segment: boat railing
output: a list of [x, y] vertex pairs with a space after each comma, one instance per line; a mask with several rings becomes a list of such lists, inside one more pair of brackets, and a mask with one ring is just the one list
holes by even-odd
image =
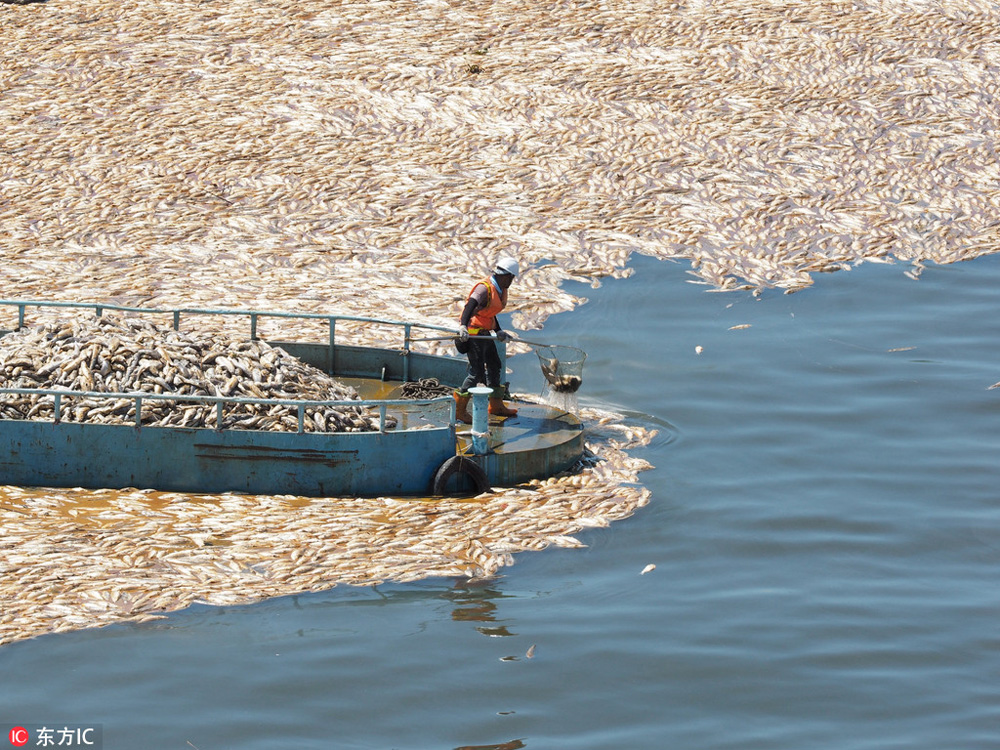
[[274, 311], [222, 308], [218, 309], [196, 308], [152, 308], [100, 303], [88, 303], [42, 300], [0, 300], [0, 306], [17, 308], [18, 319], [17, 328], [24, 328], [28, 308], [62, 308], [92, 310], [98, 318], [106, 311], [172, 316], [173, 330], [180, 330], [182, 316], [248, 316], [250, 325], [250, 340], [258, 340], [258, 322], [267, 318], [319, 321], [326, 321], [328, 330], [328, 344], [332, 353], [336, 343], [337, 323], [352, 322], [400, 328], [402, 333], [401, 349], [404, 354], [409, 352], [414, 338], [413, 333], [414, 329], [453, 333], [456, 328], [429, 324], [359, 316], [319, 313]]
[[[399, 328], [402, 335], [400, 346], [394, 350], [404, 356], [410, 353], [415, 330], [453, 333], [454, 329], [437, 325], [349, 315], [219, 308], [154, 308], [102, 303], [43, 300], [0, 300], [0, 307], [17, 308], [17, 330], [26, 326], [28, 308], [58, 308], [93, 311], [99, 318], [104, 312], [133, 313], [147, 315], [171, 315], [173, 329], [179, 331], [184, 317], [203, 316], [249, 317], [250, 340], [258, 340], [258, 322], [265, 318], [318, 321], [327, 323], [328, 335], [326, 343], [328, 361], [332, 363], [337, 343], [337, 325], [344, 321]], [[405, 405], [415, 407], [439, 404], [451, 400], [450, 396], [430, 399], [333, 401], [304, 401], [185, 395], [175, 393], [155, 394], [142, 392], [118, 393], [70, 391], [55, 389], [27, 389], [27, 393], [38, 395], [52, 395], [58, 403], [65, 396], [133, 400], [148, 399], [217, 403], [220, 411], [225, 403], [245, 403], [294, 406], [298, 409], [299, 431], [303, 432], [304, 410], [309, 407], [347, 405], [378, 409], [380, 413], [380, 431], [385, 431], [386, 407]], [[403, 366], [404, 381], [410, 371], [408, 357]], [[0, 389], [0, 393], [21, 393], [23, 389]], [[55, 421], [59, 422], [59, 408], [57, 404]], [[453, 423], [455, 414], [452, 405], [450, 417]], [[140, 418], [137, 408], [137, 423]]]
[[[171, 393], [123, 392], [99, 392], [52, 388], [0, 388], [0, 394], [24, 395], [53, 398], [53, 423], [59, 424], [62, 420], [63, 399], [102, 399], [110, 401], [134, 401], [135, 415], [135, 427], [142, 427], [142, 404], [144, 400], [156, 401], [185, 402], [200, 404], [216, 404], [215, 430], [227, 429], [223, 426], [225, 406], [231, 404], [244, 404], [266, 406], [283, 406], [294, 407], [297, 411], [298, 433], [305, 433], [306, 409], [311, 408], [336, 407], [356, 407], [379, 410], [379, 432], [386, 432], [389, 407], [415, 407], [436, 405], [440, 407], [447, 407], [449, 424], [455, 421], [455, 405], [452, 397], [446, 396], [424, 399], [332, 400], [327, 401], [317, 400], [274, 399]], [[427, 429], [423, 426], [393, 430], [399, 432]], [[317, 434], [356, 434], [337, 432]], [[170, 424], [165, 427], [182, 427]]]

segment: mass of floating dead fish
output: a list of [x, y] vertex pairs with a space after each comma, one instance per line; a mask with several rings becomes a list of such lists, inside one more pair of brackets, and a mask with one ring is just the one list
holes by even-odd
[[577, 472], [466, 500], [366, 499], [311, 499], [285, 496], [195, 495], [133, 491], [74, 491], [8, 488], [0, 489], [0, 565], [3, 605], [0, 611], [0, 644], [41, 634], [118, 622], [149, 620], [197, 602], [219, 605], [241, 604], [267, 597], [330, 589], [338, 584], [371, 585], [387, 581], [412, 581], [434, 576], [472, 578], [493, 576], [521, 551], [584, 546], [573, 534], [627, 517], [648, 502], [649, 492], [635, 484], [638, 473], [649, 465], [626, 452], [649, 441], [653, 433], [641, 427], [626, 427], [616, 414], [588, 412], [589, 453]]
[[[516, 254], [524, 270], [511, 291], [512, 327], [528, 330], [581, 302], [561, 282], [627, 275], [632, 253], [688, 262], [695, 281], [710, 290], [802, 289], [820, 272], [847, 269], [865, 261], [906, 262], [914, 279], [926, 263], [951, 263], [1000, 249], [1000, 8], [983, 0], [721, 0], [528, 3], [361, 0], [236, 0], [226, 3], [48, 1], [0, 5], [0, 234], [5, 296], [168, 307], [236, 307], [366, 315], [453, 326], [470, 287], [500, 253]], [[0, 607], [3, 639], [131, 617], [200, 599], [221, 602], [311, 587], [462, 570], [484, 575], [519, 546], [490, 546], [490, 529], [508, 515], [536, 526], [533, 545], [570, 537], [574, 503], [597, 502], [590, 519], [616, 518], [634, 505], [629, 454], [598, 433], [590, 439], [601, 462], [542, 487], [504, 491], [482, 503], [425, 506], [445, 520], [397, 520], [398, 501], [357, 504], [360, 529], [344, 527], [336, 543], [308, 535], [332, 522], [323, 501], [179, 497], [151, 508], [152, 496], [112, 492], [108, 512], [139, 525], [145, 514], [176, 513], [181, 532], [156, 555], [112, 522], [84, 531], [100, 502], [94, 493], [10, 491], [3, 521], [22, 536], [4, 536], [0, 565], [12, 582]], [[233, 531], [230, 544], [181, 542], [205, 522], [251, 527], [258, 508], [287, 511], [257, 524], [258, 548]], [[466, 535], [446, 555], [421, 540], [452, 523]], [[72, 561], [99, 548], [107, 562], [89, 578]], [[337, 542], [372, 565], [372, 575], [336, 547]], [[353, 332], [365, 342], [385, 343], [371, 327]], [[47, 527], [46, 507], [64, 526]]]
[[[60, 390], [62, 421], [113, 424], [136, 424], [136, 399], [127, 397], [107, 398], [95, 394], [143, 394], [226, 397], [286, 401], [359, 401], [357, 391], [264, 341], [192, 334], [163, 328], [147, 320], [106, 315], [76, 318], [17, 331], [0, 338], [0, 389]], [[298, 406], [288, 404], [235, 402], [225, 405], [220, 426], [216, 403], [179, 400], [147, 399], [141, 402], [140, 423], [145, 426], [299, 431]], [[354, 405], [306, 406], [302, 428], [305, 432], [358, 432], [379, 430], [379, 416]], [[54, 395], [21, 392], [0, 394], [0, 419], [54, 420]]]
[[515, 327], [536, 328], [550, 315], [580, 303], [560, 282], [626, 274], [631, 253], [686, 260], [708, 289], [802, 288], [819, 272], [850, 268], [860, 262], [946, 263], [996, 251], [1000, 245], [1000, 5], [982, 0], [806, 0], [794, 3], [761, 0], [502, 3], [488, 1], [400, 3], [383, 0], [239, 0], [225, 3], [59, 0], [0, 10], [0, 196], [6, 296], [154, 304], [160, 307], [218, 304], [355, 313], [362, 310], [453, 325], [471, 284], [503, 252], [515, 253], [527, 269], [510, 295]]

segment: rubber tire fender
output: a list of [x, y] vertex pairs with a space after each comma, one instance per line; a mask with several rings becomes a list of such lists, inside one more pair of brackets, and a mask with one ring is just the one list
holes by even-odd
[[432, 484], [432, 493], [436, 496], [443, 496], [449, 480], [457, 474], [466, 476], [475, 486], [477, 494], [490, 491], [491, 488], [485, 471], [475, 460], [463, 455], [455, 455], [444, 461], [435, 474]]

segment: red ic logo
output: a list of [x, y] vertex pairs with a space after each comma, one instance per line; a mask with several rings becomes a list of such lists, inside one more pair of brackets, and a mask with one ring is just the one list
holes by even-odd
[[23, 727], [18, 726], [11, 729], [9, 733], [9, 739], [11, 744], [16, 747], [21, 747], [27, 744], [30, 738], [29, 732]]

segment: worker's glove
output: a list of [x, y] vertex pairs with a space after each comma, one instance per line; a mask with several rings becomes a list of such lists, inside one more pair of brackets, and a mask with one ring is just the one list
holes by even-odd
[[506, 342], [512, 340], [513, 336], [505, 331], [499, 329], [496, 333], [496, 338], [502, 342]]
[[469, 332], [467, 326], [461, 326], [458, 330], [458, 336], [461, 342], [466, 342], [469, 340]]

